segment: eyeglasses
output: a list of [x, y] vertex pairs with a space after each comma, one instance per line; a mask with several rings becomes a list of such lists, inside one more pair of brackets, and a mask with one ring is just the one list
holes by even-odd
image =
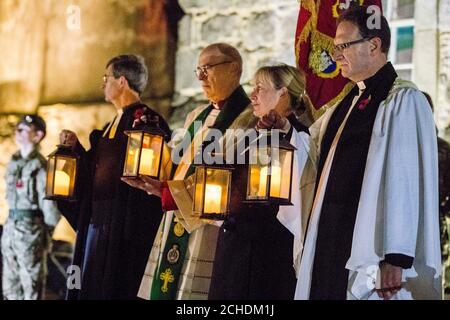
[[230, 63], [233, 61], [223, 61], [225, 62], [220, 62], [215, 64], [202, 66], [203, 67], [197, 67], [195, 71], [194, 69], [194, 73], [196, 74], [197, 78], [199, 78], [202, 76], [206, 76], [208, 75], [208, 71], [209, 69], [219, 65], [224, 64]]
[[372, 37], [364, 37], [364, 38], [357, 40], [340, 44], [334, 45], [333, 50], [334, 53], [338, 52], [342, 52], [345, 49], [353, 45], [367, 41], [368, 41], [374, 38]]
[[115, 77], [112, 75], [105, 75], [107, 74], [103, 75], [103, 79], [102, 77], [103, 81], [103, 83], [106, 83], [108, 79], [108, 77]]
[[28, 129], [17, 127], [16, 126], [15, 131], [19, 133], [26, 132], [31, 132], [31, 129]]

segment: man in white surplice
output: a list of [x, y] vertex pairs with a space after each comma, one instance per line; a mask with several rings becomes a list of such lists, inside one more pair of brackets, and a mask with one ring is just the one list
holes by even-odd
[[[296, 173], [300, 186], [294, 190], [293, 199], [295, 206], [280, 208], [278, 219], [295, 235], [294, 262], [298, 278], [295, 299], [441, 299], [441, 270], [438, 216], [438, 179], [437, 146], [434, 120], [426, 98], [411, 82], [400, 80], [387, 59], [390, 42], [390, 32], [386, 19], [381, 16], [381, 28], [369, 29], [367, 7], [352, 8], [341, 15], [338, 21], [333, 58], [337, 61], [344, 76], [356, 83], [354, 89], [337, 105], [327, 110], [325, 114], [309, 128], [311, 136], [293, 133], [291, 142], [298, 148]], [[315, 179], [315, 193], [311, 202], [311, 182]]]

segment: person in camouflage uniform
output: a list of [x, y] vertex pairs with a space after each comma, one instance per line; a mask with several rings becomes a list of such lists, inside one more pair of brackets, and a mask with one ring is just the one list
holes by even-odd
[[19, 149], [12, 157], [8, 164], [5, 177], [7, 186], [6, 198], [9, 206], [9, 215], [4, 227], [1, 242], [3, 269], [2, 279], [3, 293], [4, 298], [8, 300], [35, 300], [41, 298], [46, 276], [46, 254], [50, 247], [52, 231], [60, 219], [60, 215], [55, 203], [44, 199], [45, 195], [46, 175], [46, 160], [39, 152], [39, 143], [44, 138], [46, 131], [45, 121], [40, 117], [33, 115], [26, 115], [17, 125], [15, 132], [15, 138]]

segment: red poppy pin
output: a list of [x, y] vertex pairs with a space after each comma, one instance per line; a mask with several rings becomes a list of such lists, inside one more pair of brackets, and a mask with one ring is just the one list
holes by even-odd
[[365, 110], [365, 109], [370, 102], [371, 100], [371, 96], [370, 96], [366, 99], [362, 100], [358, 106], [358, 109], [362, 111]]
[[144, 108], [142, 108], [135, 110], [135, 111], [133, 115], [134, 119], [139, 119], [143, 116], [145, 112]]

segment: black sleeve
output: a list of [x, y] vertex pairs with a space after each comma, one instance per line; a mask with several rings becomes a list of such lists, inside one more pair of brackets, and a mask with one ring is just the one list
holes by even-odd
[[310, 135], [308, 127], [307, 127], [300, 122], [296, 117], [294, 113], [290, 113], [287, 117], [288, 120], [292, 127], [298, 132], [304, 132]]
[[58, 209], [60, 212], [66, 219], [72, 228], [76, 231], [77, 231], [77, 221], [79, 209], [78, 200], [76, 204], [67, 201], [59, 200], [58, 199], [57, 204]]
[[160, 128], [164, 131], [165, 135], [165, 141], [168, 142], [171, 140], [171, 134], [172, 134], [171, 130], [168, 125], [166, 121], [161, 117], [160, 116], [159, 124]]
[[385, 260], [382, 262], [386, 262], [392, 265], [400, 267], [404, 269], [408, 269], [411, 268], [413, 264], [414, 258], [406, 255], [400, 254], [386, 254], [385, 256]]
[[89, 139], [91, 147], [88, 151], [78, 142], [73, 151], [79, 155], [79, 163], [77, 168], [78, 170], [76, 179], [75, 192], [76, 201], [70, 201], [58, 200], [57, 203], [58, 208], [61, 213], [67, 220], [73, 229], [76, 231], [77, 229], [78, 222], [81, 209], [81, 205], [89, 190], [89, 186], [91, 181], [91, 177], [93, 158], [98, 142], [100, 139], [103, 131], [99, 130], [93, 130], [90, 134]]

